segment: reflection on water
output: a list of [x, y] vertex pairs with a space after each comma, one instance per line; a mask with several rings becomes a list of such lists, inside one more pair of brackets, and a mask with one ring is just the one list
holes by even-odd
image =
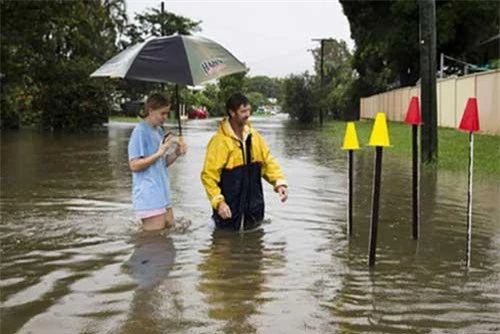
[[190, 153], [173, 164], [170, 172], [175, 216], [193, 222], [185, 231], [157, 234], [143, 234], [133, 214], [130, 198], [130, 174], [127, 164], [127, 143], [133, 124], [112, 124], [105, 132], [89, 134], [44, 134], [30, 131], [2, 132], [0, 181], [1, 231], [0, 295], [1, 333], [376, 333], [495, 333], [500, 331], [500, 179], [479, 177], [474, 184], [472, 254], [471, 270], [465, 271], [467, 174], [423, 168], [421, 181], [422, 204], [420, 241], [411, 238], [411, 161], [385, 149], [383, 164], [377, 262], [373, 271], [367, 267], [368, 241], [374, 153], [369, 147], [355, 153], [354, 214], [354, 235], [348, 239], [346, 232], [346, 152], [339, 150], [341, 136], [330, 136], [323, 130], [292, 125], [280, 117], [265, 117], [254, 121], [285, 171], [290, 182], [290, 198], [284, 205], [268, 185], [264, 186], [267, 222], [259, 230], [243, 234], [215, 231], [210, 220], [211, 209], [199, 179], [206, 146], [217, 125], [215, 120], [189, 121], [184, 131]]
[[161, 333], [166, 326], [165, 322], [168, 321], [160, 311], [164, 302], [164, 298], [173, 298], [171, 289], [168, 285], [161, 287], [160, 285], [168, 276], [175, 262], [176, 251], [171, 236], [165, 236], [165, 233], [151, 232], [142, 232], [134, 239], [134, 250], [131, 256], [125, 263], [126, 272], [132, 277], [137, 284], [137, 289], [133, 294], [130, 307], [127, 316], [127, 320], [121, 328], [121, 332], [127, 333], [154, 332]]
[[147, 232], [143, 231], [134, 242], [134, 251], [131, 257], [125, 264], [128, 271], [131, 276], [137, 283], [139, 288], [144, 289], [153, 287], [159, 283], [167, 277], [175, 262], [175, 257], [176, 251], [171, 237], [165, 236], [164, 232], [160, 233], [156, 232]]
[[260, 304], [264, 302], [260, 295], [265, 278], [262, 272], [263, 250], [262, 237], [264, 233], [261, 228], [244, 234], [237, 234], [233, 232], [215, 230], [212, 235], [212, 243], [209, 249], [201, 251], [205, 258], [199, 266], [201, 278], [198, 288], [206, 297], [205, 299], [210, 308], [208, 314], [211, 319], [221, 320], [225, 323], [222, 330], [226, 333], [254, 333], [257, 329], [254, 323], [249, 318], [258, 311]]

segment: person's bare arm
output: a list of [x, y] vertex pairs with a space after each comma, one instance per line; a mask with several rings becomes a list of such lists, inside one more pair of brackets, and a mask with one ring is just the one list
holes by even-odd
[[171, 145], [172, 141], [172, 136], [168, 136], [164, 142], [160, 145], [157, 152], [150, 156], [146, 157], [142, 157], [129, 160], [129, 166], [132, 172], [138, 172], [145, 169], [149, 167], [165, 154], [165, 153]]

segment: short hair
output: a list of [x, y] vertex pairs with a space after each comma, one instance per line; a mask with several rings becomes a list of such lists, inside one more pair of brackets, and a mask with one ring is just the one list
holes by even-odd
[[152, 93], [147, 99], [144, 106], [143, 110], [138, 114], [142, 118], [146, 118], [149, 114], [149, 110], [154, 110], [170, 106], [171, 104], [170, 99], [166, 96], [160, 93]]
[[239, 92], [232, 94], [230, 98], [227, 100], [226, 105], [226, 112], [229, 117], [231, 117], [230, 112], [230, 110], [235, 111], [242, 105], [248, 105], [249, 101], [247, 97], [243, 94]]

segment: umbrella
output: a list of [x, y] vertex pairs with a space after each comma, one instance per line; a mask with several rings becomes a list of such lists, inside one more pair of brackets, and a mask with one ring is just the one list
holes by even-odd
[[[167, 82], [178, 84], [195, 86], [224, 76], [248, 70], [246, 66], [221, 45], [209, 39], [200, 36], [174, 35], [173, 36], [153, 37], [143, 42], [134, 45], [116, 55], [91, 74], [91, 77], [104, 77], [119, 78], [162, 83]], [[179, 129], [181, 132], [179, 110], [177, 110], [179, 123]]]
[[132, 46], [121, 52], [109, 60], [92, 74], [91, 77], [114, 77], [154, 82], [169, 82], [179, 84], [195, 86], [211, 80], [235, 73], [247, 71], [246, 66], [221, 45], [209, 39], [198, 36], [176, 35], [163, 37], [153, 37], [141, 43]]

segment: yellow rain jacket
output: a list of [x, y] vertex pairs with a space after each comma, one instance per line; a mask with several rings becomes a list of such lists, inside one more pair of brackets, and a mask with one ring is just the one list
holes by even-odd
[[[205, 162], [201, 175], [201, 179], [213, 209], [213, 219], [218, 227], [240, 229], [242, 223], [245, 229], [251, 228], [259, 224], [264, 217], [264, 200], [262, 188], [262, 177], [276, 189], [280, 185], [287, 185], [285, 178], [277, 162], [271, 154], [267, 145], [262, 136], [249, 123], [245, 127], [243, 141], [238, 138], [232, 129], [228, 121], [225, 117], [220, 123], [217, 133], [211, 139], [207, 147]], [[223, 200], [228, 204], [232, 213], [232, 218], [225, 220], [217, 214], [217, 207]]]

